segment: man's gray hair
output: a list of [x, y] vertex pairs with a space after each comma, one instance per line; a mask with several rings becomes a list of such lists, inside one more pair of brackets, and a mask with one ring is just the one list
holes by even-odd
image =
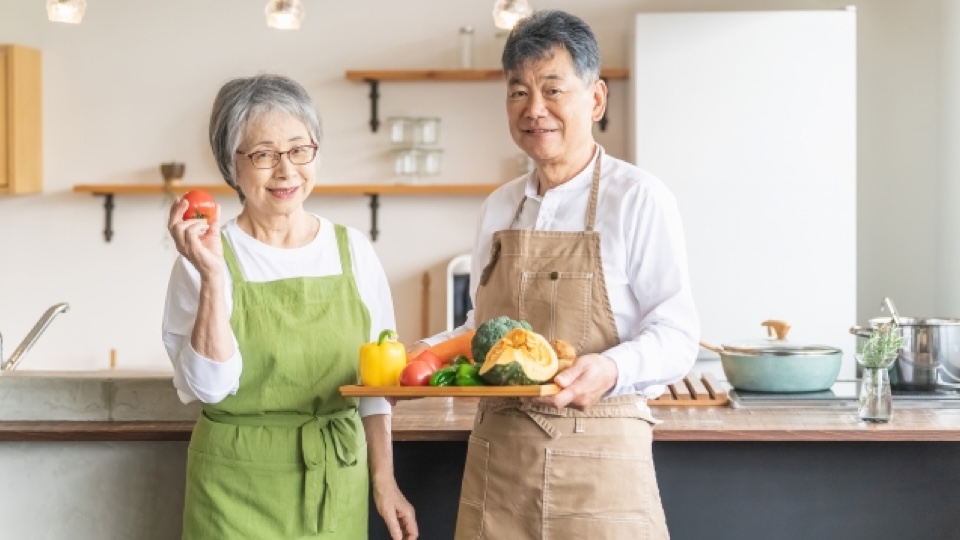
[[[236, 162], [237, 152], [246, 128], [251, 121], [265, 114], [276, 112], [286, 113], [302, 121], [309, 130], [314, 143], [321, 145], [321, 120], [312, 99], [301, 85], [288, 77], [264, 74], [251, 77], [233, 79], [223, 85], [215, 98], [209, 123], [209, 141], [220, 172], [227, 184], [237, 191], [242, 202], [245, 198], [237, 183]], [[320, 163], [316, 160], [315, 167]]]
[[504, 47], [502, 58], [502, 67], [505, 73], [519, 70], [529, 63], [549, 58], [555, 46], [565, 49], [570, 53], [577, 76], [587, 83], [595, 82], [600, 76], [601, 57], [595, 36], [589, 26], [581, 19], [571, 14], [557, 10], [542, 10], [520, 20], [510, 33]]

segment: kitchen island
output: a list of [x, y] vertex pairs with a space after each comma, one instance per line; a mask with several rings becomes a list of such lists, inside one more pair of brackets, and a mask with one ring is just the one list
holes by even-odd
[[[665, 422], [655, 428], [654, 452], [662, 497], [673, 539], [895, 539], [899, 538], [954, 539], [960, 535], [960, 409], [897, 409], [889, 424], [866, 424], [858, 421], [854, 409], [773, 409], [751, 410], [722, 407], [656, 406], [653, 413]], [[138, 474], [155, 480], [162, 477], [166, 487], [155, 492], [167, 500], [149, 502], [153, 512], [131, 512], [152, 524], [152, 533], [139, 532], [137, 538], [178, 538], [179, 511], [182, 507], [182, 474], [192, 421], [182, 421], [0, 422], [0, 470], [5, 476], [29, 470], [31, 448], [69, 445], [81, 454], [108, 447], [116, 459], [126, 460], [125, 483]], [[397, 476], [403, 490], [417, 509], [422, 539], [444, 539], [452, 537], [461, 474], [476, 401], [472, 398], [433, 398], [400, 402], [396, 407], [393, 422]], [[131, 463], [124, 450], [134, 448], [147, 454], [152, 463]], [[372, 539], [388, 538], [378, 517], [371, 515]], [[116, 509], [98, 508], [90, 514], [116, 515]], [[158, 519], [157, 508], [171, 515]], [[15, 512], [19, 504], [8, 504], [6, 508]]]

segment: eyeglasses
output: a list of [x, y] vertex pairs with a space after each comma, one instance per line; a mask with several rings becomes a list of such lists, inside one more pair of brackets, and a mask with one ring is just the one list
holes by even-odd
[[303, 165], [311, 163], [315, 158], [319, 147], [315, 144], [294, 147], [287, 151], [281, 152], [266, 150], [257, 151], [247, 154], [237, 149], [238, 154], [244, 155], [249, 158], [254, 167], [258, 169], [271, 169], [276, 167], [280, 162], [281, 157], [286, 154], [290, 162], [295, 165]]

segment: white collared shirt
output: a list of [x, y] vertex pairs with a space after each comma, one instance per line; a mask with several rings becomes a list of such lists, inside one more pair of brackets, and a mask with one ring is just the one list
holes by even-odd
[[[200, 276], [193, 266], [181, 256], [177, 258], [171, 273], [166, 300], [162, 328], [163, 342], [174, 368], [173, 382], [183, 403], [199, 400], [206, 403], [217, 403], [238, 391], [243, 360], [238, 347], [230, 359], [224, 362], [215, 362], [198, 354], [191, 345], [190, 340], [198, 308]], [[316, 238], [306, 246], [290, 249], [273, 247], [258, 241], [245, 233], [231, 220], [224, 225], [223, 230], [233, 250], [242, 273], [247, 281], [260, 282], [305, 276], [318, 277], [343, 274], [333, 222], [319, 216], [320, 227]], [[371, 316], [370, 340], [375, 342], [382, 330], [396, 328], [391, 292], [381, 263], [368, 239], [361, 232], [348, 227], [348, 237], [354, 275], [359, 293]], [[390, 405], [382, 398], [360, 398], [359, 415], [391, 414]], [[232, 312], [232, 277], [225, 271], [224, 298], [228, 318]]]
[[[657, 177], [633, 165], [605, 154], [602, 163], [595, 228], [600, 234], [604, 279], [621, 344], [601, 353], [616, 362], [619, 372], [616, 385], [609, 395], [637, 393], [653, 398], [664, 392], [665, 385], [681, 380], [692, 367], [697, 355], [700, 327], [689, 281], [687, 258], [681, 219], [675, 198]], [[510, 227], [522, 197], [528, 197], [514, 229], [549, 231], [583, 231], [596, 155], [594, 160], [574, 178], [539, 195], [537, 182], [530, 173], [499, 187], [483, 204], [472, 256], [470, 294], [474, 304], [480, 275], [490, 258], [493, 233]], [[433, 344], [476, 327], [471, 310], [463, 326], [424, 341]]]

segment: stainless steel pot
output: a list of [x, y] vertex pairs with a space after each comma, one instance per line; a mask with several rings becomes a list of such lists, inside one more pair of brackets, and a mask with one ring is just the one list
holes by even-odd
[[[960, 318], [916, 318], [899, 316], [899, 320], [903, 343], [896, 362], [891, 369], [891, 383], [894, 387], [918, 389], [932, 389], [941, 382], [938, 373], [944, 375], [944, 382], [953, 383], [960, 382]], [[860, 337], [867, 338], [872, 330], [882, 324], [891, 323], [891, 317], [870, 319], [868, 328], [857, 326], [851, 327], [850, 332]]]

